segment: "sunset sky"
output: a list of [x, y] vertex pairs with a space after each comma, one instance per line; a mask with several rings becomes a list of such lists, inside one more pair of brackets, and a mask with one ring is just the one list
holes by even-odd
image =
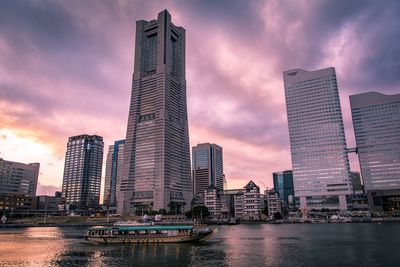
[[[186, 29], [186, 62], [190, 141], [192, 146], [200, 142], [215, 143], [223, 147], [224, 168], [229, 188], [243, 187], [250, 179], [263, 188], [272, 186], [272, 172], [291, 169], [291, 163], [282, 71], [294, 68], [313, 70], [332, 66], [336, 68], [348, 146], [355, 146], [348, 95], [370, 91], [392, 94], [400, 92], [400, 1], [321, 1], [317, 0], [279, 1], [123, 1], [18, 1], [0, 0], [0, 157], [6, 160], [41, 163], [38, 194], [52, 194], [61, 188], [66, 144], [69, 136], [84, 134], [97, 134], [104, 137], [105, 149], [116, 140], [125, 138], [131, 89], [134, 53], [135, 21], [156, 19], [158, 12], [167, 9], [171, 13], [173, 23]], [[351, 156], [352, 168], [358, 170], [356, 158]]]

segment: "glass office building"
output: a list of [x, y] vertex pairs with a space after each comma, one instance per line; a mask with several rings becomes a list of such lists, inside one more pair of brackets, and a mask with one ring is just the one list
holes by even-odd
[[27, 164], [18, 162], [3, 160], [5, 159], [0, 158], [0, 195], [19, 195], [35, 197], [36, 193], [39, 173], [40, 163], [31, 163]]
[[222, 147], [215, 144], [203, 143], [196, 146], [192, 148], [192, 154], [193, 166], [192, 170], [193, 180], [193, 193], [197, 195], [203, 195], [205, 190], [211, 185], [214, 185], [215, 188], [220, 191], [224, 190], [223, 185], [223, 158]]
[[273, 173], [273, 180], [274, 188], [275, 192], [279, 193], [279, 198], [284, 201], [287, 205], [289, 203], [288, 198], [290, 195], [294, 196], [293, 175], [291, 170], [285, 170], [287, 171]]
[[174, 25], [171, 21], [171, 15], [166, 10], [159, 13], [157, 20], [147, 21], [142, 20], [136, 22], [135, 56], [131, 98], [125, 146], [122, 178], [119, 182], [118, 201], [118, 213], [125, 214], [139, 213], [143, 210], [157, 210], [164, 209], [168, 211], [172, 210], [178, 213], [190, 209], [190, 204], [192, 197], [192, 188], [187, 110], [186, 95], [185, 64], [185, 29]]
[[352, 193], [349, 162], [346, 147], [345, 136], [335, 69], [333, 67], [314, 71], [308, 71], [300, 69], [294, 69], [283, 72], [291, 152], [293, 177], [295, 196], [300, 199], [300, 208], [305, 209], [320, 209], [324, 208], [345, 210], [350, 202], [349, 197]]
[[372, 210], [400, 210], [400, 94], [392, 95], [386, 95], [376, 92], [369, 92], [350, 96], [353, 124], [356, 138], [356, 142], [364, 185]]
[[117, 190], [116, 191], [117, 180], [121, 179], [122, 173], [122, 168], [124, 148], [125, 140], [114, 141], [114, 144], [109, 146], [106, 162], [105, 176], [104, 191], [103, 203], [108, 206], [116, 206], [117, 200], [116, 194]]

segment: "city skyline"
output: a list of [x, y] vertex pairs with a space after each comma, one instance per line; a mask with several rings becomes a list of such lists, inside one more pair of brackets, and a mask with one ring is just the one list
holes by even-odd
[[134, 34], [133, 26], [136, 20], [150, 20], [160, 11], [167, 7], [177, 25], [184, 25], [187, 31], [187, 82], [190, 143], [207, 142], [217, 143], [224, 148], [224, 166], [229, 188], [239, 188], [249, 180], [262, 181], [272, 188], [272, 173], [291, 166], [283, 84], [281, 73], [284, 69], [299, 68], [313, 70], [329, 67], [336, 67], [348, 147], [355, 146], [348, 95], [376, 90], [389, 95], [398, 92], [400, 83], [399, 67], [393, 58], [398, 58], [400, 50], [397, 46], [400, 35], [398, 16], [398, 3], [391, 1], [382, 4], [367, 1], [347, 3], [309, 2], [297, 4], [271, 2], [251, 2], [187, 3], [182, 1], [162, 2], [129, 2], [125, 4], [89, 2], [84, 3], [40, 2], [21, 3], [16, 1], [1, 3], [0, 30], [0, 54], [2, 61], [0, 68], [0, 157], [13, 161], [42, 163], [37, 193], [51, 193], [61, 188], [66, 138], [83, 133], [104, 135], [106, 146], [125, 137], [133, 61]]

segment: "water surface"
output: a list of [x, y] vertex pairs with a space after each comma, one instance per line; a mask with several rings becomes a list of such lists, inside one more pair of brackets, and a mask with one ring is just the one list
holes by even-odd
[[87, 243], [82, 237], [87, 230], [83, 228], [62, 228], [52, 227], [44, 228], [0, 229], [0, 266], [155, 266], [291, 266], [400, 266], [400, 223], [387, 223], [383, 224], [311, 224], [271, 225], [267, 224], [253, 225], [220, 226], [218, 232], [212, 235], [206, 242], [196, 243], [166, 244], [96, 245]]

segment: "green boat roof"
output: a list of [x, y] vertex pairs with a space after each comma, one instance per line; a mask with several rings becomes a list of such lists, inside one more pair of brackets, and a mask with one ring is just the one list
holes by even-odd
[[175, 226], [167, 225], [155, 225], [153, 226], [124, 226], [104, 227], [93, 227], [88, 229], [91, 230], [111, 230], [130, 231], [136, 231], [155, 230], [188, 230], [193, 229], [193, 226], [187, 225], [179, 225]]

